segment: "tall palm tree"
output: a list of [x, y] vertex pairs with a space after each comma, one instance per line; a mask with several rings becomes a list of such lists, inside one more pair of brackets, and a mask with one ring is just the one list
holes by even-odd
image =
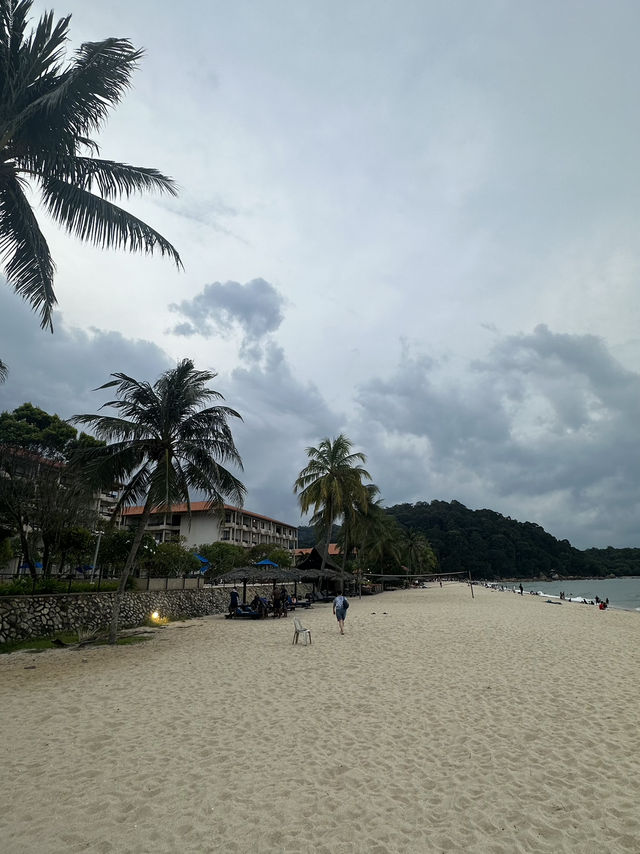
[[359, 545], [362, 539], [363, 531], [370, 516], [373, 506], [381, 504], [381, 499], [377, 499], [379, 489], [376, 484], [371, 483], [364, 485], [364, 493], [360, 488], [354, 496], [347, 495], [343, 515], [342, 525], [338, 537], [338, 541], [342, 554], [342, 565], [341, 569], [343, 576], [349, 554], [354, 548], [359, 549]]
[[[300, 473], [294, 484], [294, 492], [299, 493], [298, 497], [303, 514], [313, 508], [314, 514], [313, 521], [324, 534], [324, 543], [321, 572], [325, 569], [333, 523], [347, 512], [355, 501], [367, 502], [367, 495], [363, 478], [370, 480], [372, 476], [358, 463], [366, 463], [366, 457], [362, 452], [351, 453], [352, 442], [343, 433], [332, 440], [325, 437], [317, 447], [309, 447], [305, 450], [310, 462]], [[344, 590], [344, 578], [342, 577], [341, 585]]]
[[116, 641], [120, 601], [152, 511], [167, 510], [175, 503], [185, 503], [190, 514], [190, 488], [203, 493], [211, 507], [221, 506], [225, 498], [242, 505], [245, 492], [243, 484], [220, 463], [229, 461], [242, 470], [242, 462], [234, 443], [228, 419], [241, 417], [236, 411], [225, 406], [205, 406], [212, 400], [222, 400], [222, 395], [207, 386], [217, 373], [196, 370], [191, 360], [185, 358], [173, 369], [167, 371], [153, 384], [138, 381], [122, 373], [111, 374], [115, 378], [97, 390], [116, 387], [116, 398], [103, 405], [117, 410], [120, 416], [80, 414], [72, 421], [89, 426], [99, 438], [107, 442], [107, 447], [88, 449], [82, 462], [90, 465], [97, 479], [103, 482], [107, 474], [116, 482], [125, 484], [114, 515], [126, 504], [143, 503], [143, 511], [120, 580], [112, 618], [110, 642]]
[[156, 250], [171, 257], [179, 268], [182, 264], [177, 250], [155, 230], [112, 202], [140, 191], [155, 191], [176, 195], [175, 182], [154, 169], [138, 167], [99, 158], [99, 148], [92, 136], [103, 126], [111, 109], [118, 104], [131, 84], [131, 77], [143, 52], [135, 49], [127, 39], [111, 38], [82, 45], [70, 62], [64, 62], [70, 15], [54, 22], [53, 12], [44, 13], [33, 30], [27, 34], [28, 17], [33, 0], [0, 0], [0, 257], [9, 284], [40, 313], [42, 326], [52, 328], [51, 313], [56, 301], [53, 288], [54, 262], [27, 195], [33, 184], [39, 190], [42, 203], [53, 219], [79, 238], [104, 248], [113, 247], [150, 253]]
[[4, 383], [8, 375], [8, 369], [6, 365], [0, 360], [0, 383]]

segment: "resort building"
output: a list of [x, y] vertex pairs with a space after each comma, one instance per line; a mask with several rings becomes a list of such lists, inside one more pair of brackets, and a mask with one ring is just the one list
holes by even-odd
[[[187, 548], [220, 541], [247, 547], [263, 544], [271, 544], [292, 551], [297, 548], [298, 536], [297, 527], [241, 508], [225, 505], [222, 511], [208, 508], [205, 502], [192, 502], [190, 521], [186, 504], [174, 505], [170, 511], [154, 513], [150, 516], [146, 529], [158, 543], [183, 540]], [[122, 509], [121, 523], [123, 527], [129, 525], [142, 515], [143, 507], [139, 506]]]

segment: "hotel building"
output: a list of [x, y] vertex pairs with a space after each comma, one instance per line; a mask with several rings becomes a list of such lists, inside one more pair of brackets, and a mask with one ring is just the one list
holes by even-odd
[[[298, 541], [298, 527], [240, 508], [224, 504], [224, 509], [209, 509], [205, 502], [192, 502], [190, 525], [186, 504], [174, 505], [170, 511], [153, 513], [147, 523], [147, 530], [158, 543], [183, 540], [187, 548], [220, 541], [247, 547], [263, 544], [272, 544], [287, 550], [296, 550]], [[121, 519], [121, 527], [127, 527], [143, 514], [143, 506], [123, 508]]]

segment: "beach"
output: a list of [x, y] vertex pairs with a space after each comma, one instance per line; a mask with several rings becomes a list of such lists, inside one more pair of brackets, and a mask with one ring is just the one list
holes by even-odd
[[343, 638], [328, 603], [297, 614], [312, 635], [312, 645], [292, 645], [293, 620], [229, 621], [214, 615], [158, 628], [145, 644], [12, 654], [0, 657], [2, 737], [0, 844], [5, 854], [196, 852], [471, 852], [475, 854], [640, 852], [639, 615], [493, 591], [451, 583], [351, 600]]

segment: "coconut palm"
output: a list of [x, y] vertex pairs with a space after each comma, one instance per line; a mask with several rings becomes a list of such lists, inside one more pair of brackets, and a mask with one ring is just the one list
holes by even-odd
[[241, 459], [234, 443], [228, 419], [241, 417], [236, 411], [225, 406], [206, 406], [210, 401], [224, 398], [206, 385], [217, 376], [214, 372], [196, 370], [191, 360], [185, 359], [178, 363], [176, 368], [166, 371], [153, 385], [136, 380], [122, 373], [111, 374], [115, 378], [97, 390], [116, 387], [116, 398], [103, 405], [118, 410], [119, 416], [89, 414], [76, 416], [73, 421], [90, 426], [98, 438], [108, 442], [105, 448], [89, 449], [82, 460], [102, 483], [108, 474], [114, 482], [125, 484], [114, 515], [126, 504], [143, 504], [143, 511], [121, 576], [112, 619], [110, 641], [116, 640], [120, 601], [152, 511], [167, 510], [175, 503], [185, 503], [190, 514], [190, 488], [202, 493], [211, 507], [220, 507], [226, 497], [239, 506], [243, 501], [245, 489], [242, 483], [220, 463], [228, 461], [242, 469]]
[[359, 545], [362, 540], [365, 528], [375, 505], [380, 506], [381, 499], [377, 499], [379, 492], [377, 485], [372, 483], [364, 485], [364, 494], [360, 488], [354, 496], [348, 495], [343, 512], [343, 521], [338, 537], [338, 541], [342, 554], [342, 570], [343, 574], [350, 551], [355, 548], [359, 551]]
[[33, 187], [38, 188], [41, 202], [52, 218], [75, 236], [103, 248], [114, 247], [150, 253], [157, 250], [181, 266], [179, 254], [169, 242], [147, 224], [114, 204], [113, 200], [143, 191], [177, 194], [173, 181], [154, 169], [138, 167], [99, 158], [99, 148], [92, 136], [103, 126], [111, 109], [123, 98], [142, 54], [127, 39], [111, 38], [81, 45], [70, 62], [64, 61], [70, 16], [54, 21], [53, 12], [44, 13], [33, 30], [27, 33], [28, 17], [33, 0], [0, 0], [0, 257], [9, 284], [40, 313], [42, 326], [52, 328], [51, 313], [56, 301], [53, 288], [54, 264], [46, 241], [38, 225], [28, 194]]
[[[313, 509], [314, 515], [312, 521], [324, 534], [324, 543], [321, 572], [326, 564], [333, 523], [347, 512], [355, 501], [367, 502], [367, 494], [363, 479], [371, 479], [371, 475], [358, 463], [366, 463], [366, 457], [362, 452], [351, 453], [352, 443], [343, 433], [334, 439], [324, 438], [317, 447], [309, 447], [305, 450], [310, 462], [300, 473], [294, 484], [294, 492], [298, 493], [299, 502], [303, 513]], [[345, 581], [342, 577], [342, 589]]]
[[412, 575], [416, 570], [419, 572], [425, 570], [432, 573], [438, 561], [428, 540], [420, 531], [412, 527], [408, 527], [402, 533], [402, 545], [404, 557], [406, 561], [409, 574]]
[[8, 375], [8, 369], [6, 365], [0, 360], [0, 383], [4, 383]]

